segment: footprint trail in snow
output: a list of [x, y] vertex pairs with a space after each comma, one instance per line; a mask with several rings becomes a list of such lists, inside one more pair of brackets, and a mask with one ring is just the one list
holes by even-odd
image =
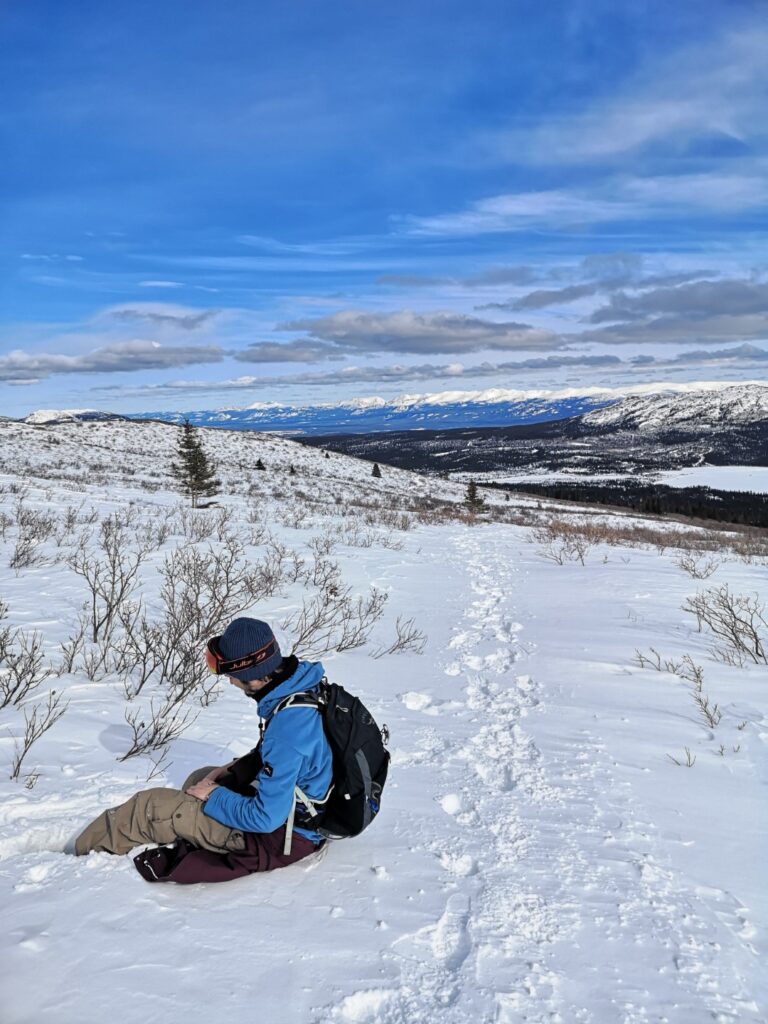
[[[444, 911], [433, 923], [395, 939], [384, 959], [399, 975], [398, 984], [350, 995], [321, 1020], [383, 1024], [559, 1022], [563, 1024], [639, 1024], [674, 1019], [675, 1024], [761, 1020], [760, 1013], [719, 939], [723, 927], [711, 905], [656, 858], [651, 824], [634, 819], [629, 794], [615, 778], [601, 744], [588, 733], [543, 754], [528, 727], [532, 715], [547, 715], [548, 687], [536, 678], [537, 644], [526, 635], [525, 571], [512, 564], [508, 545], [484, 535], [456, 538], [454, 558], [469, 572], [473, 598], [451, 639], [444, 671], [449, 683], [444, 701], [412, 691], [400, 697], [411, 712], [433, 717], [421, 751], [409, 763], [439, 767], [445, 782], [437, 803], [454, 828], [432, 844], [441, 866]], [[439, 729], [443, 714], [462, 721], [466, 728]]]

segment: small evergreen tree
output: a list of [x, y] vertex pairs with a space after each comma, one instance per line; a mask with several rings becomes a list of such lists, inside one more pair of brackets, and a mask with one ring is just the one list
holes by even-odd
[[190, 497], [193, 509], [198, 507], [199, 497], [212, 497], [219, 493], [221, 481], [216, 477], [216, 468], [205, 453], [195, 428], [187, 418], [182, 425], [182, 432], [177, 445], [177, 457], [179, 461], [172, 463], [171, 472], [178, 482], [183, 495]]
[[289, 467], [289, 475], [296, 475], [296, 471], [295, 467], [291, 464]]
[[483, 508], [485, 503], [483, 498], [478, 493], [477, 483], [473, 479], [469, 479], [467, 486], [464, 502], [468, 509], [473, 512], [478, 512]]
[[255, 468], [256, 470], [265, 471], [266, 471], [266, 467], [260, 457], [257, 461]]
[[372, 477], [380, 479], [382, 475], [378, 463], [374, 463], [372, 471]]

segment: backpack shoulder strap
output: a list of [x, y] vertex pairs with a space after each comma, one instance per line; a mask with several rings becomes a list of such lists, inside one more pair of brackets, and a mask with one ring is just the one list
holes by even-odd
[[319, 694], [307, 691], [290, 694], [282, 700], [281, 700], [272, 713], [270, 719], [279, 712], [291, 707], [314, 707], [319, 710], [323, 702]]

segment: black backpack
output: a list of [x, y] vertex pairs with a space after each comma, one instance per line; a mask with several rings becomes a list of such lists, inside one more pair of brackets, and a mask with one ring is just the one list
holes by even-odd
[[296, 825], [314, 830], [327, 838], [339, 839], [359, 835], [375, 818], [380, 808], [381, 795], [386, 781], [390, 756], [384, 745], [388, 739], [388, 728], [380, 729], [370, 713], [360, 700], [339, 685], [323, 680], [317, 690], [289, 695], [276, 708], [274, 714], [293, 706], [313, 706], [320, 712], [333, 759], [333, 779], [331, 788], [324, 801], [310, 801], [312, 810], [300, 801], [297, 807]]

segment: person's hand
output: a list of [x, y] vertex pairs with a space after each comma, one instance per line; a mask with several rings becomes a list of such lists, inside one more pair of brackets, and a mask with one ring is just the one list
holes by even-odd
[[208, 778], [205, 778], [195, 785], [187, 789], [186, 793], [204, 802], [218, 786], [214, 781]]

